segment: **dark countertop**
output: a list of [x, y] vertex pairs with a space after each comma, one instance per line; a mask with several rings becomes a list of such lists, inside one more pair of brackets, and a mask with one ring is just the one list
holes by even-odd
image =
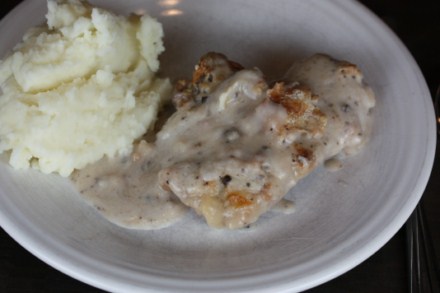
[[[430, 90], [433, 96], [440, 82], [440, 41], [440, 1], [422, 0], [418, 1], [404, 0], [362, 0], [362, 2], [387, 23], [406, 45], [418, 63], [427, 81]], [[403, 227], [385, 246], [372, 256], [354, 269], [331, 281], [308, 291], [312, 293], [353, 292], [361, 293], [378, 292], [408, 292], [408, 278], [405, 257], [406, 253], [405, 228]], [[75, 280], [48, 266], [25, 250], [0, 228], [0, 292], [98, 292], [101, 291]], [[440, 229], [434, 227], [440, 227], [440, 179], [440, 154], [437, 150], [434, 166], [428, 186], [422, 199], [422, 204], [433, 241], [438, 244], [435, 248], [437, 264], [440, 264]], [[7, 13], [21, 0], [3, 0], [0, 5], [0, 18]]]

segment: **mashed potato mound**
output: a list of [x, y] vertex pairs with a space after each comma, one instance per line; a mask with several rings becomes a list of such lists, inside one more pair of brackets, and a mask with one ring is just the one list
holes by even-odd
[[162, 41], [163, 33], [161, 24], [147, 15], [123, 17], [99, 8], [95, 8], [80, 0], [52, 1], [48, 0], [47, 25], [30, 29], [8, 57], [0, 63], [0, 152], [10, 152], [10, 163], [14, 168], [23, 169], [34, 167], [45, 173], [56, 172], [66, 177], [74, 170], [96, 161], [106, 155], [111, 157], [117, 154], [124, 154], [131, 151], [133, 141], [144, 133], [155, 120], [160, 105], [172, 88], [168, 80], [155, 78], [155, 73], [159, 67], [158, 55], [164, 50]]

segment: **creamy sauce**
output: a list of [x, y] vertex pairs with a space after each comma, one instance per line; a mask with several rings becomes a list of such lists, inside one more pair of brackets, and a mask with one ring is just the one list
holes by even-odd
[[157, 182], [157, 173], [162, 169], [162, 163], [154, 159], [155, 152], [149, 144], [144, 141], [135, 146], [132, 156], [120, 157], [110, 160], [105, 158], [98, 162], [90, 165], [80, 171], [76, 171], [71, 177], [83, 197], [91, 204], [105, 217], [112, 222], [124, 227], [138, 229], [155, 229], [165, 227], [173, 223], [185, 215], [188, 209], [171, 192], [161, 189]]
[[334, 157], [332, 158], [328, 158], [330, 159], [325, 160], [324, 165], [325, 168], [330, 171], [335, 171], [339, 170], [343, 167], [342, 160], [338, 158]]
[[294, 211], [295, 213], [295, 206], [294, 202], [286, 199], [281, 199], [277, 204], [273, 206], [272, 211], [273, 211], [285, 214], [292, 214]]
[[328, 119], [327, 125], [324, 136], [321, 140], [324, 146], [322, 154], [323, 160], [337, 156], [343, 157], [348, 155], [353, 155], [360, 151], [369, 138], [372, 130], [372, 115], [371, 111], [375, 104], [375, 96], [371, 89], [363, 81], [363, 75], [356, 66], [346, 62], [334, 60], [325, 55], [316, 55], [304, 61], [294, 64], [289, 70], [286, 75], [286, 79], [297, 81], [310, 87], [313, 92], [319, 96], [318, 106], [326, 115]]
[[345, 78], [340, 63], [320, 55], [292, 67], [286, 78], [306, 85], [319, 96], [316, 105], [326, 118], [323, 131], [310, 130], [307, 123], [298, 128], [294, 120], [293, 129], [286, 131], [289, 113], [281, 104], [270, 101], [267, 97], [267, 86], [259, 70], [240, 70], [224, 81], [205, 99], [201, 99], [198, 104], [178, 109], [166, 122], [153, 143], [142, 141], [136, 145], [133, 154], [129, 157], [102, 160], [75, 173], [72, 177], [82, 195], [112, 222], [129, 228], [152, 229], [164, 227], [173, 223], [184, 216], [189, 207], [204, 217], [211, 227], [241, 228], [255, 222], [261, 214], [272, 208], [288, 213], [294, 210], [294, 204], [281, 198], [302, 178], [327, 159], [357, 153], [370, 133], [371, 123], [370, 109], [374, 106], [374, 97], [368, 87], [363, 84], [361, 73], [353, 71]]

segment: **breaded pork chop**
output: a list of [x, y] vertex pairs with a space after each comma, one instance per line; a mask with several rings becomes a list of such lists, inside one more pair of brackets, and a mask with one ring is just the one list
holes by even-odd
[[[282, 199], [289, 190], [299, 179], [308, 174], [320, 163], [315, 153], [316, 143], [323, 135], [327, 120], [325, 114], [316, 107], [319, 97], [315, 95], [306, 87], [297, 83], [277, 83], [270, 89], [258, 70], [242, 70], [223, 55], [211, 53], [203, 56], [193, 76], [206, 76], [213, 80], [224, 80], [221, 82], [203, 83], [203, 89], [199, 88], [199, 78], [193, 78], [192, 82], [180, 82], [186, 87], [180, 87], [175, 99], [178, 110], [158, 135], [159, 141], [162, 137], [171, 136], [178, 128], [180, 141], [192, 141], [194, 149], [200, 148], [200, 155], [183, 160], [160, 171], [159, 180], [163, 188], [171, 191], [183, 202], [205, 218], [209, 225], [215, 227], [237, 228], [244, 227], [252, 223]], [[218, 63], [222, 70], [215, 67]], [[217, 77], [218, 71], [223, 76]], [[225, 65], [230, 67], [225, 71]]]
[[[239, 65], [226, 59], [224, 55], [212, 53], [203, 56], [195, 70], [192, 82], [187, 82], [176, 96], [178, 101], [183, 95], [186, 102], [190, 101], [191, 106], [178, 108], [177, 116], [165, 126], [170, 129], [181, 117], [186, 116], [185, 131], [180, 134], [183, 140], [193, 140], [195, 149], [200, 146], [200, 158], [194, 157], [163, 169], [160, 173], [160, 181], [164, 189], [170, 190], [183, 202], [205, 218], [209, 225], [215, 227], [240, 228], [254, 222], [264, 213], [282, 199], [298, 180], [310, 173], [325, 160], [342, 152], [350, 153], [362, 145], [369, 130], [370, 108], [374, 106], [374, 97], [368, 87], [363, 84], [360, 70], [351, 64], [334, 60], [325, 55], [316, 55], [293, 66], [287, 77], [290, 82], [278, 82], [270, 89], [257, 70], [241, 70]], [[209, 83], [209, 80], [222, 81]]]

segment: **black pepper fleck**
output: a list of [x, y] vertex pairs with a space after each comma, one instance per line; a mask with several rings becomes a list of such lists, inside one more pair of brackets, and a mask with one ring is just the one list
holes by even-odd
[[227, 174], [228, 175], [222, 176], [221, 175], [220, 179], [223, 185], [225, 186], [229, 185], [227, 184], [232, 180], [231, 176]]
[[351, 107], [350, 106], [349, 104], [345, 103], [341, 105], [341, 110], [345, 113], [349, 112]]

